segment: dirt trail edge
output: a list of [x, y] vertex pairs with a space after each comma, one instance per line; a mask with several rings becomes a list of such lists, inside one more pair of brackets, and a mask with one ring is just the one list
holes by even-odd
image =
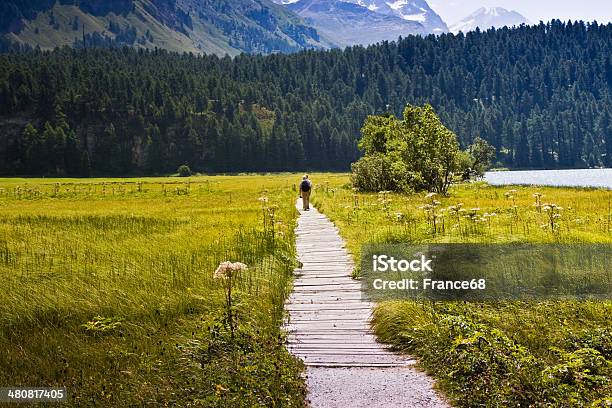
[[449, 407], [448, 403], [438, 396], [433, 389], [433, 380], [424, 373], [413, 368], [414, 361], [408, 357], [391, 352], [378, 342], [370, 327], [370, 319], [374, 305], [362, 296], [360, 283], [352, 279], [353, 263], [335, 226], [328, 218], [312, 207], [309, 211], [302, 211], [301, 200], [297, 200], [297, 207], [300, 211], [297, 229], [297, 253], [302, 266], [295, 270], [296, 277], [293, 291], [286, 304], [289, 315], [285, 327], [288, 332], [288, 348], [295, 355], [304, 361], [307, 367], [308, 400], [313, 408], [404, 407]]

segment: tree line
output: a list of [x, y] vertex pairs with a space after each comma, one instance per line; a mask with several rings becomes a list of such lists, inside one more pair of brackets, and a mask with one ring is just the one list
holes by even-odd
[[347, 170], [361, 155], [356, 143], [367, 115], [390, 113], [400, 117], [407, 105], [431, 104], [445, 126], [456, 134], [463, 149], [480, 136], [496, 149], [495, 165], [516, 168], [547, 168], [612, 166], [612, 120], [611, 116], [612, 52], [612, 24], [553, 21], [547, 24], [426, 37], [412, 36], [371, 46], [264, 56], [244, 55], [233, 58], [119, 48], [57, 49], [53, 51], [6, 52], [0, 56], [0, 138], [5, 138], [0, 171], [13, 174], [95, 174], [166, 173], [185, 163], [195, 171], [218, 172], [313, 170]]

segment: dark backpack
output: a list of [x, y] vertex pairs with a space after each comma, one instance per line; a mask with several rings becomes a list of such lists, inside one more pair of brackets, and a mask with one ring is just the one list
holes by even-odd
[[300, 185], [300, 191], [307, 192], [309, 192], [311, 188], [311, 186], [308, 180], [303, 180]]

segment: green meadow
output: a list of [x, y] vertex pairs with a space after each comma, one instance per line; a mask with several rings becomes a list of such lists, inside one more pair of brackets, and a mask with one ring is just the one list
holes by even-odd
[[[612, 301], [544, 301], [464, 302], [388, 301], [379, 303], [374, 314], [374, 328], [380, 339], [399, 350], [419, 356], [422, 367], [439, 380], [438, 385], [456, 405], [468, 407], [484, 406], [491, 407], [543, 406], [566, 407], [608, 407], [612, 405]], [[313, 194], [314, 204], [337, 224], [358, 264], [362, 245], [369, 243], [593, 243], [612, 244], [612, 192], [605, 190], [540, 187], [496, 187], [481, 183], [453, 185], [447, 196], [433, 196], [425, 194], [358, 193], [339, 183], [332, 188], [320, 189]]]
[[[303, 406], [304, 389], [301, 364], [286, 352], [281, 327], [284, 300], [290, 290], [294, 262], [293, 231], [296, 216], [294, 183], [300, 180], [298, 175], [125, 179], [0, 179], [0, 279], [4, 285], [0, 297], [0, 383], [9, 386], [66, 386], [71, 406], [116, 406], [153, 405], [257, 407], [261, 406]], [[216, 267], [225, 260], [242, 262], [249, 267], [234, 278], [231, 306], [227, 301], [225, 280], [212, 277]]]
[[[113, 406], [299, 407], [304, 405], [303, 366], [286, 351], [281, 327], [284, 300], [291, 290], [292, 270], [296, 266], [293, 231], [298, 214], [295, 208], [297, 174], [112, 179], [0, 179], [0, 277], [4, 287], [0, 297], [0, 384], [19, 386], [66, 386], [71, 406]], [[419, 356], [421, 366], [437, 379], [440, 388], [457, 406], [610, 406], [612, 367], [612, 303], [608, 301], [437, 302], [389, 301], [377, 304], [373, 327], [381, 339], [401, 351]], [[421, 243], [440, 242], [507, 243], [518, 242], [583, 243], [612, 243], [610, 190], [522, 187], [495, 187], [480, 183], [454, 185], [447, 196], [428, 197], [424, 194], [356, 193], [346, 174], [313, 174], [313, 204], [337, 224], [357, 262], [363, 244], [407, 242]], [[228, 303], [228, 280], [215, 278], [216, 267], [225, 260], [245, 263], [248, 268], [234, 274]]]

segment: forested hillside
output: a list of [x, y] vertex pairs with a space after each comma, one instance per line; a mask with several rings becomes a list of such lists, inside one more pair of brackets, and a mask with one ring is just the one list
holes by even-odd
[[239, 56], [234, 59], [129, 49], [94, 49], [8, 54], [0, 55], [0, 160], [2, 172], [18, 174], [107, 174], [172, 171], [185, 162], [194, 169], [214, 172], [295, 169], [345, 170], [358, 156], [356, 141], [366, 115], [388, 111], [399, 115], [406, 103], [418, 104], [431, 103], [446, 126], [455, 131], [464, 147], [479, 135], [496, 146], [498, 164], [515, 168], [612, 166], [612, 25], [555, 22], [546, 25], [427, 37], [411, 36], [394, 43], [326, 51], [306, 51], [291, 55]]
[[305, 49], [327, 48], [332, 44], [321, 38], [314, 28], [310, 27], [300, 18], [283, 7], [267, 0], [60, 0], [2, 0], [0, 4], [0, 48], [33, 48], [50, 49], [65, 45], [79, 48], [96, 46], [113, 47], [126, 46], [151, 49], [160, 48], [172, 51], [226, 55], [236, 55], [242, 52], [264, 54], [279, 52], [293, 52]]

